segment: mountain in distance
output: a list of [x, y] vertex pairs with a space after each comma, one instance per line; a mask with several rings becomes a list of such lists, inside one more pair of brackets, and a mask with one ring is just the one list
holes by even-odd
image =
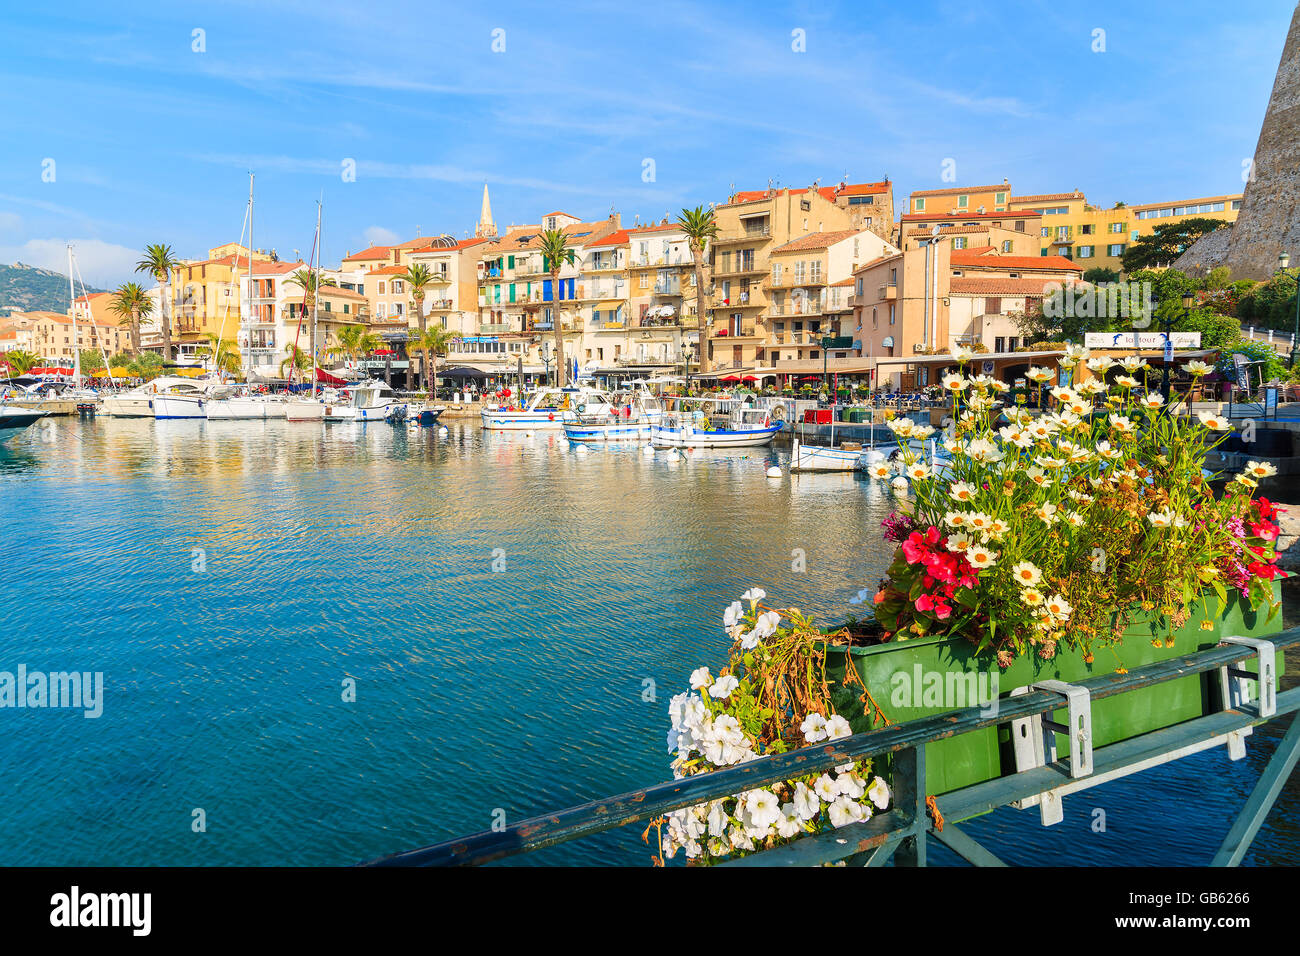
[[[0, 263], [0, 315], [12, 311], [47, 311], [65, 313], [69, 307], [69, 285], [67, 276], [58, 272], [17, 263], [11, 265]], [[84, 290], [86, 294], [107, 291], [87, 285]], [[78, 295], [82, 294], [81, 286], [78, 282]]]

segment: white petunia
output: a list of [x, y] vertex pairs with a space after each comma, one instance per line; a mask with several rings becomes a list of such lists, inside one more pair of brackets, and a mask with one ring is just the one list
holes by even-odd
[[822, 714], [814, 712], [808, 715], [800, 725], [800, 729], [807, 743], [815, 743], [827, 738], [827, 721]]
[[709, 695], [716, 699], [726, 699], [730, 694], [736, 690], [739, 685], [739, 680], [730, 674], [717, 679], [708, 689]]

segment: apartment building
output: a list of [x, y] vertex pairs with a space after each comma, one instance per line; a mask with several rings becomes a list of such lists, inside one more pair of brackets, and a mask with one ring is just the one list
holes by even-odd
[[0, 325], [0, 350], [6, 351], [20, 349], [39, 355], [48, 363], [60, 363], [70, 366], [79, 351], [95, 350], [109, 356], [129, 349], [129, 332], [117, 325], [116, 318], [102, 318], [92, 323], [84, 306], [74, 322], [73, 314], [45, 311], [13, 312]]
[[1011, 186], [1005, 178], [1001, 184], [969, 187], [955, 187], [927, 190], [913, 191], [909, 198], [908, 214], [944, 214], [955, 216], [973, 213], [995, 213], [1009, 211], [1011, 207]]
[[[478, 275], [477, 266], [481, 252], [493, 242], [488, 236], [458, 241], [448, 236], [431, 245], [411, 252], [407, 256], [408, 265], [424, 264], [434, 277], [426, 292], [423, 308], [427, 324], [440, 326], [456, 334], [477, 334], [478, 309], [477, 304]], [[419, 323], [413, 312], [414, 301], [408, 301], [408, 318], [412, 327]]]
[[[874, 232], [850, 230], [810, 233], [770, 250], [770, 273], [766, 280], [769, 301], [765, 316], [767, 335], [756, 358], [778, 371], [808, 371], [822, 366], [823, 339], [851, 338], [854, 330], [841, 328], [843, 319], [849, 315], [853, 270], [858, 263], [873, 260], [899, 251]], [[855, 357], [851, 342], [833, 351], [831, 357], [844, 361]], [[732, 330], [715, 331], [715, 352]]]
[[129, 324], [123, 325], [122, 318], [112, 311], [113, 293], [104, 292], [78, 296], [73, 302], [71, 313], [76, 316], [79, 330], [83, 323], [91, 334], [87, 336], [95, 343], [90, 347], [100, 350], [106, 357], [122, 352], [130, 352], [132, 347]]
[[[996, 248], [954, 249], [946, 236], [920, 246], [870, 262], [855, 271], [854, 321], [859, 327], [863, 354], [878, 360], [947, 352], [956, 344], [983, 344], [992, 353], [1013, 352], [1022, 345], [1015, 315], [1035, 305], [1049, 284], [1078, 281], [1083, 267], [1060, 256], [1001, 255]], [[930, 385], [931, 366], [891, 362], [881, 366], [876, 385], [908, 389]]]
[[[178, 356], [192, 357], [198, 348], [206, 346], [206, 333], [230, 339], [239, 323], [239, 277], [248, 275], [250, 251], [239, 243], [227, 243], [210, 249], [206, 259], [185, 262], [175, 270], [168, 294], [172, 301], [167, 309], [173, 346]], [[256, 250], [251, 253], [253, 264], [277, 262], [272, 253]], [[161, 329], [156, 308], [152, 330], [161, 342]]]
[[[1015, 230], [989, 221], [965, 225], [940, 225], [940, 233], [951, 240], [953, 249], [970, 249], [990, 247], [1002, 254], [1013, 255], [1039, 255], [1040, 241], [1037, 235]], [[899, 247], [905, 251], [919, 247], [934, 238], [934, 224], [914, 223], [900, 229], [901, 239]]]
[[[305, 310], [304, 289], [294, 278], [294, 273], [306, 267], [301, 263], [269, 263], [255, 263], [252, 275], [240, 277], [240, 297], [249, 308], [247, 320], [237, 333], [237, 345], [246, 364], [259, 377], [270, 379], [282, 377], [280, 368], [294, 346], [304, 351], [309, 349], [313, 314]], [[365, 295], [350, 289], [322, 284], [319, 290], [316, 309], [318, 362], [327, 365], [330, 349], [337, 340], [337, 333], [343, 326], [358, 324], [372, 327], [370, 307]], [[333, 278], [327, 270], [322, 278]]]
[[1041, 214], [1040, 231], [1040, 254], [1065, 256], [1078, 262], [1086, 269], [1103, 267], [1122, 272], [1122, 257], [1132, 243], [1154, 232], [1156, 226], [1192, 218], [1210, 218], [1231, 224], [1239, 215], [1243, 194], [1229, 194], [1168, 202], [1133, 205], [1117, 204], [1111, 209], [1102, 209], [1088, 203], [1083, 193], [1076, 190], [1069, 193], [1062, 193], [1012, 197], [1012, 209], [1036, 211]]

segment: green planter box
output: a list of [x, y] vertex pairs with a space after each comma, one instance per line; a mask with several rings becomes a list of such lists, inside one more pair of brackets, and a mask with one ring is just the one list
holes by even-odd
[[[1050, 662], [1022, 655], [1003, 671], [988, 654], [977, 657], [972, 644], [961, 638], [932, 638], [855, 648], [827, 647], [827, 671], [832, 683], [832, 703], [837, 712], [848, 717], [855, 733], [880, 728], [859, 701], [861, 688], [843, 686], [845, 650], [851, 653], [856, 671], [890, 723], [899, 723], [964, 707], [986, 705], [993, 695], [1005, 700], [1013, 689], [1051, 678], [1073, 683], [1123, 668], [1132, 669], [1216, 646], [1223, 635], [1264, 636], [1282, 631], [1281, 613], [1267, 621], [1267, 606], [1257, 612], [1238, 597], [1232, 597], [1212, 630], [1201, 630], [1200, 623], [1207, 615], [1202, 605], [1194, 607], [1191, 619], [1174, 634], [1174, 647], [1153, 646], [1151, 640], [1166, 633], [1157, 613], [1128, 627], [1122, 644], [1110, 649], [1097, 649], [1093, 663], [1085, 663], [1079, 651], [1061, 651]], [[1093, 747], [1101, 747], [1213, 712], [1221, 708], [1217, 671], [1180, 678], [1092, 703]], [[1007, 725], [967, 733], [926, 745], [927, 792], [933, 796], [1015, 772]], [[1058, 755], [1069, 753], [1067, 737], [1057, 734]], [[1067, 723], [1064, 707], [1053, 719]], [[1273, 581], [1275, 599], [1280, 595], [1280, 582]], [[1276, 663], [1279, 676], [1284, 665], [1280, 654]]]

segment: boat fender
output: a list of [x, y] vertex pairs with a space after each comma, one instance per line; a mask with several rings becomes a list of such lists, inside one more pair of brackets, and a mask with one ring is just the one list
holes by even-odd
[[577, 405], [576, 410], [579, 415], [584, 414], [586, 410], [586, 403], [581, 403]]
[[787, 410], [783, 403], [777, 403], [769, 408], [769, 419], [773, 421], [781, 421], [783, 422], [787, 420]]
[[549, 413], [548, 417], [550, 421], [554, 421], [555, 420], [555, 416], [553, 412]]
[[769, 478], [781, 478], [783, 473], [781, 469], [775, 465], [766, 469], [766, 476]]

